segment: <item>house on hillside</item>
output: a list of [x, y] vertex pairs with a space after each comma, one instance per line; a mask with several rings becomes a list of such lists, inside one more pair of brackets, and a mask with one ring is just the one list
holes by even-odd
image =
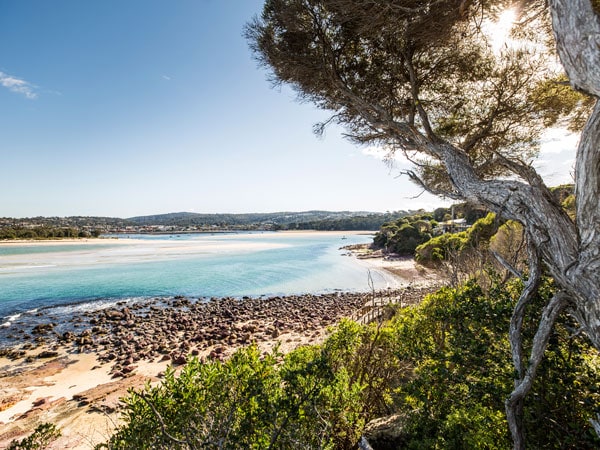
[[438, 223], [437, 227], [433, 230], [435, 234], [441, 234], [450, 232], [451, 233], [455, 233], [467, 230], [471, 226], [467, 224], [465, 217], [458, 219], [454, 219]]

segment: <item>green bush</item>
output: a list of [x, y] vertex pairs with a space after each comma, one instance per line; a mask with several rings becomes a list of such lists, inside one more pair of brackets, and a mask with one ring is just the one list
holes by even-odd
[[384, 224], [374, 238], [374, 243], [375, 247], [382, 248], [389, 252], [392, 252], [401, 255], [408, 255], [412, 256], [417, 246], [427, 241], [431, 238], [432, 227], [437, 224], [431, 214], [423, 213], [402, 218], [394, 222]]
[[42, 423], [36, 427], [33, 433], [29, 436], [19, 441], [13, 440], [6, 449], [8, 450], [41, 450], [45, 449], [56, 439], [62, 435], [60, 431], [53, 423]]
[[[495, 287], [486, 294], [474, 281], [455, 289], [445, 288], [427, 298], [418, 306], [401, 311], [389, 325], [395, 329], [397, 357], [412, 364], [415, 376], [394, 391], [394, 402], [397, 410], [411, 418], [402, 439], [408, 448], [510, 448], [511, 444], [504, 412], [504, 400], [512, 390], [514, 373], [508, 339], [508, 328], [514, 302], [522, 287], [517, 283]], [[596, 353], [582, 336], [571, 337], [567, 331], [574, 326], [565, 314], [557, 325], [544, 362], [538, 370], [538, 377], [525, 403], [526, 438], [530, 448], [596, 448], [600, 443], [587, 421], [600, 407], [598, 362]], [[552, 283], [546, 282], [531, 308], [534, 317], [552, 293]], [[525, 324], [523, 331], [527, 347], [538, 325], [533, 321]]]
[[426, 266], [448, 260], [452, 257], [458, 258], [462, 255], [473, 249], [484, 249], [488, 247], [490, 240], [497, 232], [499, 225], [497, 222], [495, 214], [489, 212], [486, 216], [476, 221], [468, 230], [456, 233], [447, 233], [433, 237], [429, 240], [419, 245], [415, 249], [415, 259]]
[[226, 362], [213, 361], [204, 363], [196, 359], [191, 360], [177, 377], [172, 370], [167, 372], [162, 384], [155, 387], [147, 386], [142, 392], [132, 392], [125, 400], [124, 424], [104, 447], [116, 449], [239, 448], [352, 448], [358, 440], [364, 424], [379, 410], [375, 407], [369, 408], [363, 397], [371, 380], [356, 364], [356, 353], [363, 344], [363, 337], [370, 335], [369, 331], [353, 322], [344, 321], [323, 346], [302, 347], [290, 353], [281, 361], [282, 355], [276, 352], [262, 357], [255, 345], [239, 350]]

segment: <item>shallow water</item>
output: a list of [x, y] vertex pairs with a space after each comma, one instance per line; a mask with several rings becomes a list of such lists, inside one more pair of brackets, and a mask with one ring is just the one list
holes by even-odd
[[[335, 233], [237, 233], [233, 234], [205, 234], [146, 236], [138, 235], [120, 236], [118, 241], [109, 239], [89, 243], [42, 245], [29, 244], [0, 247], [0, 327], [5, 329], [24, 321], [29, 316], [59, 316], [77, 311], [92, 310], [112, 305], [119, 301], [181, 295], [195, 298], [206, 297], [277, 295], [342, 291], [368, 291], [368, 268], [339, 248], [345, 245], [370, 242], [373, 236]], [[371, 273], [377, 289], [392, 287], [390, 277], [380, 273]]]

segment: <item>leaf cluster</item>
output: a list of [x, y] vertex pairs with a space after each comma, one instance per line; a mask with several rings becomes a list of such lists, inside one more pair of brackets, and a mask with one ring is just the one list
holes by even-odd
[[385, 251], [394, 253], [400, 255], [408, 255], [412, 256], [417, 246], [431, 239], [432, 235], [432, 230], [438, 225], [431, 214], [422, 212], [422, 213], [415, 214], [384, 224], [374, 237], [373, 243], [375, 247], [385, 249]]

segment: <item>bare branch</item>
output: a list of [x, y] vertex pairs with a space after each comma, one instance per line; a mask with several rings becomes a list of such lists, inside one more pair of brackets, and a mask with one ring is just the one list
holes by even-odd
[[494, 250], [490, 250], [490, 252], [497, 260], [501, 265], [516, 277], [521, 279], [523, 278], [523, 274], [515, 268], [504, 258], [498, 253]]
[[505, 403], [506, 410], [509, 426], [513, 440], [514, 449], [517, 450], [525, 449], [525, 438], [522, 423], [522, 418], [523, 402], [524, 398], [531, 389], [536, 373], [538, 367], [541, 362], [556, 320], [558, 316], [564, 308], [568, 300], [568, 296], [562, 291], [556, 294], [544, 308], [542, 314], [537, 331], [534, 337], [528, 366], [524, 373], [520, 374], [520, 379], [516, 381], [514, 389]]

